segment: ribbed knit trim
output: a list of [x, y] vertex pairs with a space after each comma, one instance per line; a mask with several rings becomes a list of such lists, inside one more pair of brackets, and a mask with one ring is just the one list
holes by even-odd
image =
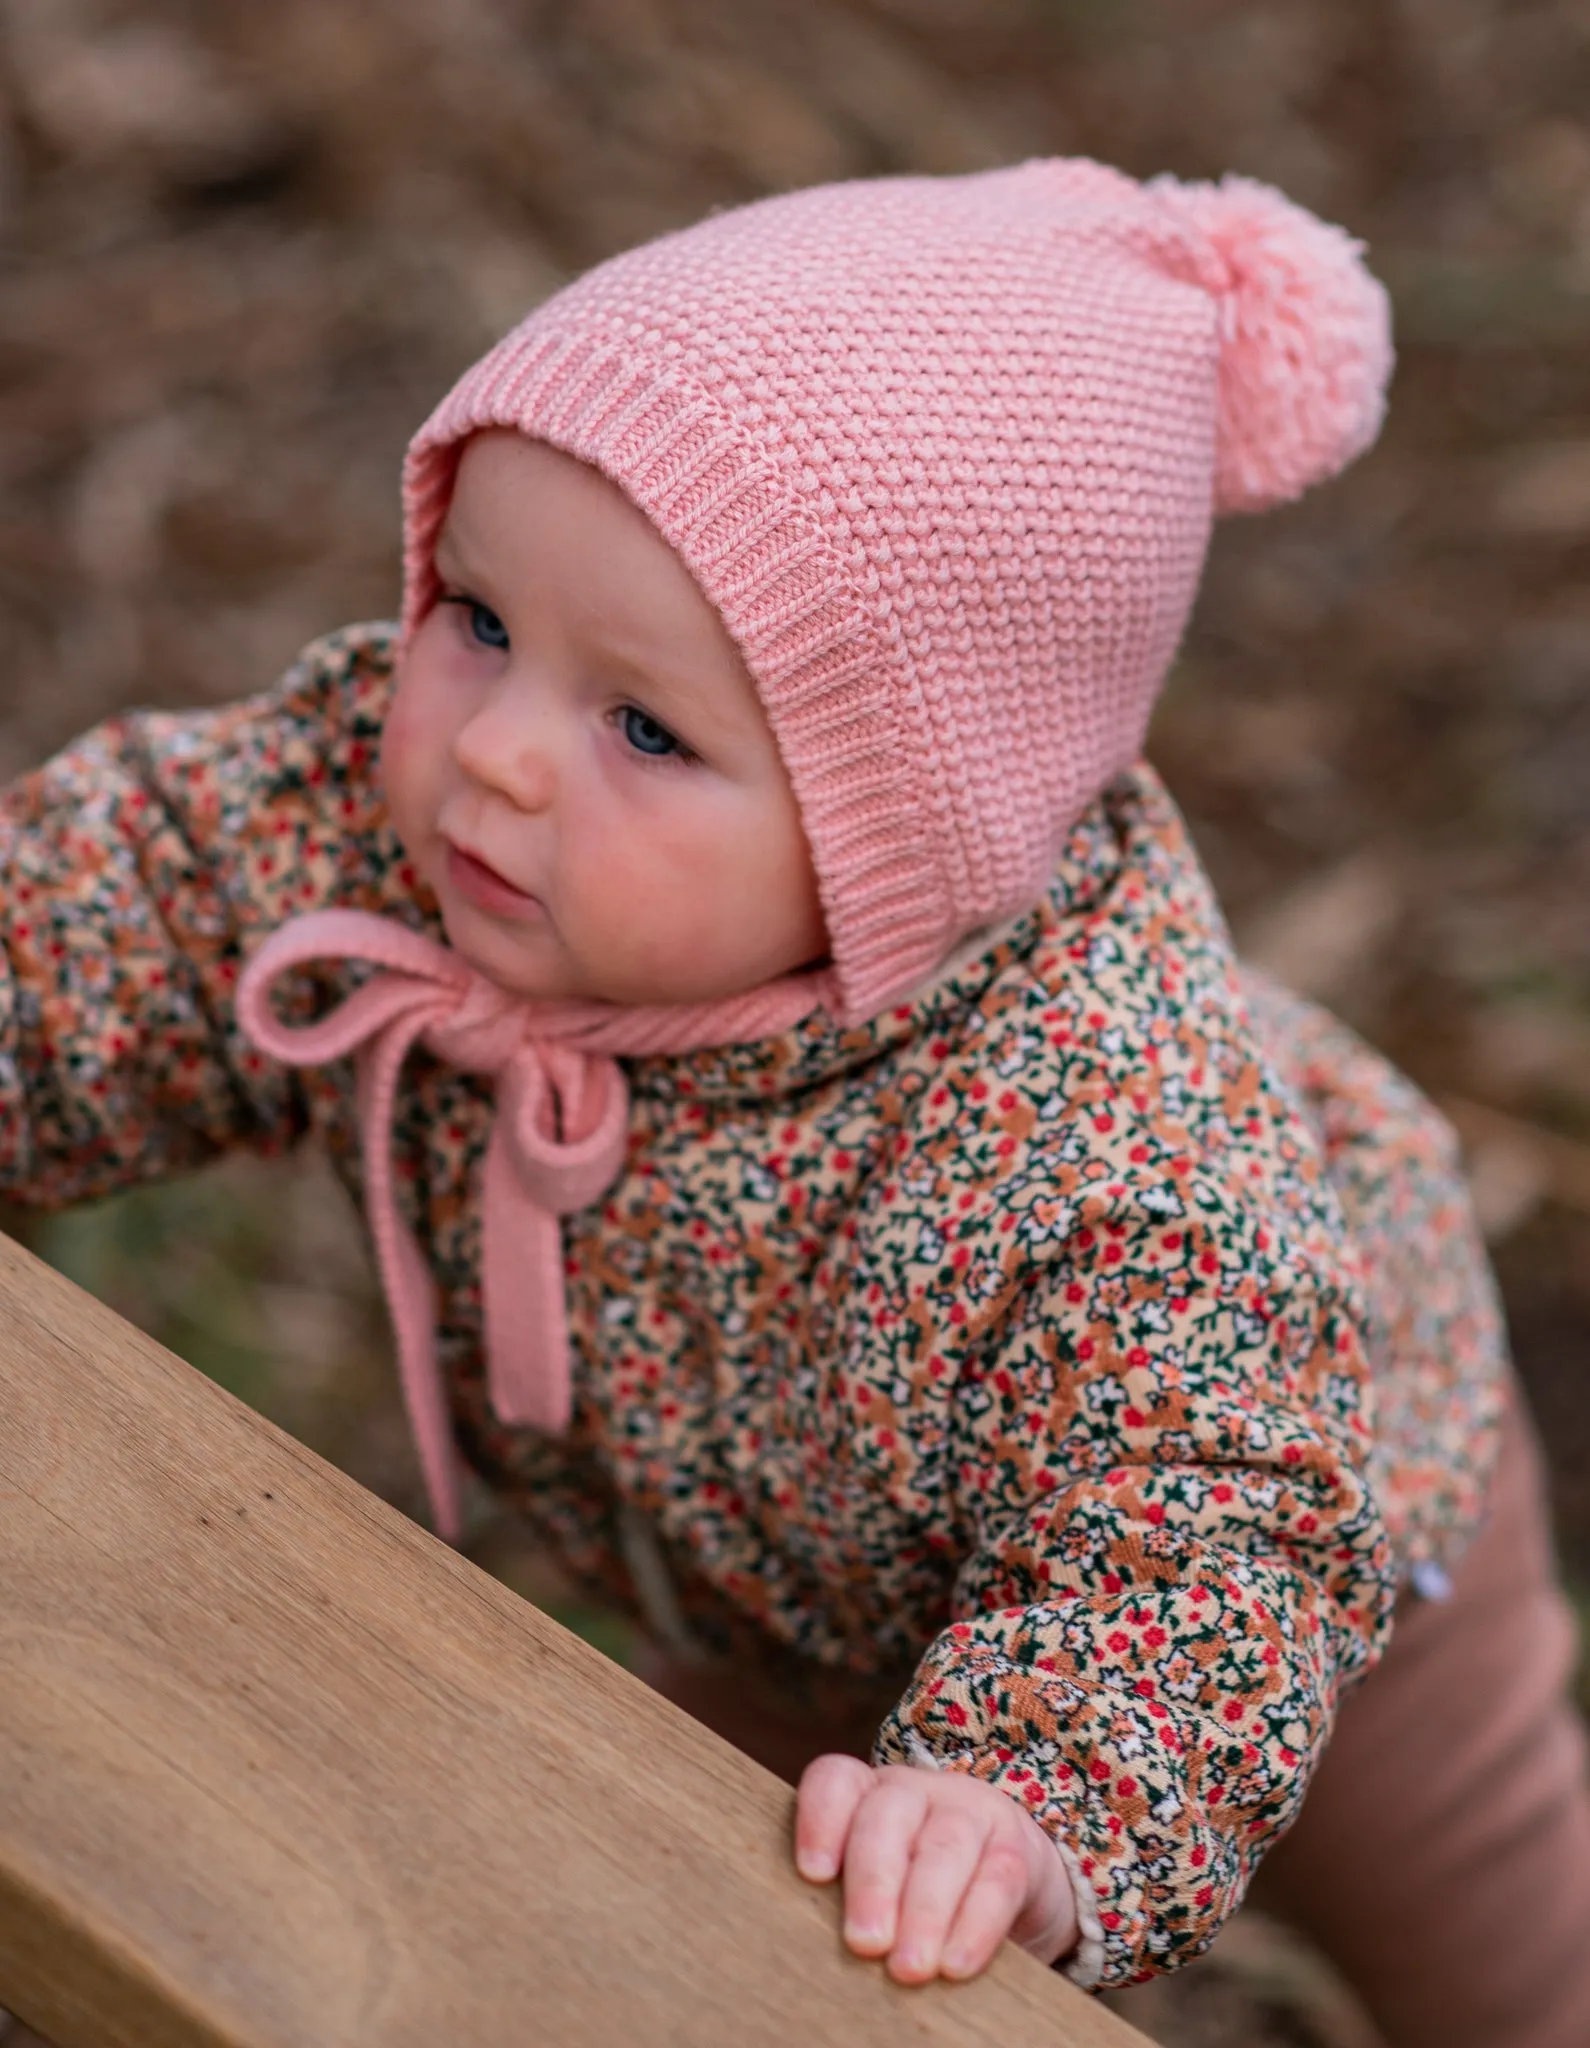
[[957, 938], [950, 888], [935, 845], [927, 765], [914, 756], [920, 743], [886, 714], [891, 692], [876, 683], [880, 668], [904, 668], [851, 566], [744, 427], [678, 373], [623, 348], [548, 329], [506, 363], [491, 355], [468, 374], [415, 438], [404, 477], [408, 510], [404, 631], [410, 633], [436, 597], [433, 545], [451, 493], [459, 447], [471, 433], [496, 426], [524, 432], [600, 469], [621, 487], [685, 561], [718, 610], [758, 682], [800, 809], [826, 914], [843, 1024], [863, 1022], [920, 982]]

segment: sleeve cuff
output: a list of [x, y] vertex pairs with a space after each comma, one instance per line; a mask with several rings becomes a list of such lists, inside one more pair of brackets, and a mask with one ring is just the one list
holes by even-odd
[[1077, 1859], [1069, 1847], [1056, 1836], [1050, 1836], [1051, 1843], [1060, 1860], [1073, 1895], [1079, 1930], [1078, 1942], [1068, 1954], [1053, 1965], [1081, 1989], [1091, 1991], [1098, 1985], [1104, 1973], [1106, 1957], [1103, 1928], [1096, 1896], [1083, 1874]]

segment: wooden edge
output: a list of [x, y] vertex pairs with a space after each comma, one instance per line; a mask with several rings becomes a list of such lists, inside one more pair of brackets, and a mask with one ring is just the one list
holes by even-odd
[[1125, 2022], [1009, 1947], [973, 1985], [904, 1991], [841, 1950], [834, 1894], [802, 1886], [790, 1867], [786, 1787], [14, 1245], [0, 1242], [0, 1951], [0, 2000], [62, 2048], [460, 2048], [525, 2039], [599, 2048], [626, 2037], [696, 2048], [1023, 2042], [1057, 2048], [1147, 2048]]

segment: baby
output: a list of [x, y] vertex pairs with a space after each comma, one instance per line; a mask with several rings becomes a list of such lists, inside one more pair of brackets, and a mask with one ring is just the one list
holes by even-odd
[[458, 1453], [650, 1634], [653, 1681], [799, 1781], [794, 1855], [814, 1882], [842, 1878], [846, 1940], [906, 1982], [977, 1973], [1007, 1936], [1092, 1987], [1168, 1969], [1203, 1950], [1300, 1807], [1344, 1695], [1398, 1638], [1357, 1696], [1276, 1870], [1276, 1897], [1334, 1947], [1397, 2042], [1559, 2048], [1590, 2038], [1590, 1810], [1565, 1685], [1566, 1636], [1488, 1280], [1441, 1126], [1407, 1086], [1323, 1015], [1243, 976], [1175, 810], [1139, 752], [1194, 594], [1213, 510], [1259, 509], [1334, 471], [1374, 437], [1390, 360], [1384, 301], [1348, 240], [1257, 185], [1141, 185], [1092, 163], [1043, 162], [977, 177], [825, 187], [722, 215], [602, 266], [536, 312], [461, 380], [409, 451], [404, 622], [322, 640], [273, 693], [227, 711], [109, 725], [10, 793], [0, 814], [0, 1185], [11, 1199], [63, 1202], [228, 1149], [323, 1138], [365, 1206], [395, 1323], [404, 1390], [439, 1530], [459, 1534]]

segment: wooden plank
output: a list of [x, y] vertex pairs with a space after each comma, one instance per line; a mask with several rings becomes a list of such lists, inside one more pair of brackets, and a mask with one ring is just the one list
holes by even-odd
[[905, 1991], [841, 1950], [834, 1893], [806, 1888], [789, 1867], [790, 1794], [778, 1781], [7, 1241], [0, 1243], [0, 1999], [62, 2048], [495, 2048], [512, 2042], [694, 2048], [1022, 2042], [1054, 2048], [1127, 2048], [1141, 2036], [1012, 1948], [974, 1985]]

